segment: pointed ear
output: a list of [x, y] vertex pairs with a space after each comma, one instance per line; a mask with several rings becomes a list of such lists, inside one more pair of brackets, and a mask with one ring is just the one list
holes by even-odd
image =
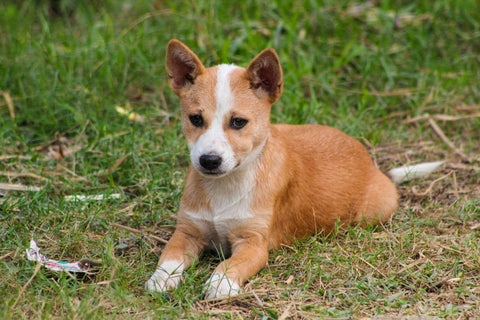
[[178, 40], [174, 39], [168, 43], [166, 57], [166, 68], [169, 80], [169, 84], [173, 91], [178, 95], [181, 90], [189, 88], [194, 83], [196, 78], [205, 71], [205, 68], [198, 58], [188, 47]]
[[263, 99], [267, 98], [272, 104], [280, 97], [283, 86], [283, 79], [282, 70], [279, 59], [274, 49], [266, 49], [255, 57], [247, 68], [247, 76], [252, 88], [259, 99]]

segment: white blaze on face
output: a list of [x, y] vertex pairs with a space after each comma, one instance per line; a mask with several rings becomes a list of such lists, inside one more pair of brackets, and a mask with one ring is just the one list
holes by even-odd
[[189, 144], [190, 154], [192, 163], [197, 170], [201, 172], [207, 171], [200, 165], [200, 157], [203, 155], [215, 155], [221, 157], [222, 161], [220, 167], [214, 170], [216, 174], [221, 175], [228, 173], [238, 165], [232, 148], [223, 130], [223, 126], [226, 116], [230, 111], [233, 106], [233, 97], [230, 85], [230, 74], [238, 67], [233, 65], [227, 65], [223, 64], [218, 66], [217, 73], [217, 81], [215, 89], [216, 109], [214, 117], [208, 125], [207, 131], [196, 141]]

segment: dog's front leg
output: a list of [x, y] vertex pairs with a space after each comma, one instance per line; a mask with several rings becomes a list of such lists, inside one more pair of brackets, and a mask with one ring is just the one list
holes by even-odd
[[179, 223], [174, 233], [162, 253], [159, 260], [157, 269], [150, 279], [146, 282], [145, 286], [147, 290], [157, 292], [164, 292], [168, 290], [176, 288], [182, 279], [182, 274], [185, 269], [190, 266], [199, 255], [205, 244], [202, 234], [194, 225], [185, 223]]
[[247, 236], [235, 237], [232, 242], [232, 256], [218, 265], [215, 271], [205, 284], [206, 288], [206, 299], [221, 298], [232, 296], [239, 294], [241, 290], [241, 286], [251, 277], [258, 273], [266, 264], [268, 260], [268, 248], [266, 238], [262, 235], [256, 234]]

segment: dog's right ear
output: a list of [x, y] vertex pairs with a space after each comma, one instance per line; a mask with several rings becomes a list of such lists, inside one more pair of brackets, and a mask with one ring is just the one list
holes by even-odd
[[169, 84], [173, 91], [178, 95], [182, 89], [187, 89], [194, 83], [196, 78], [205, 71], [205, 68], [198, 58], [188, 47], [178, 40], [173, 39], [168, 43], [166, 57], [166, 68], [169, 80]]

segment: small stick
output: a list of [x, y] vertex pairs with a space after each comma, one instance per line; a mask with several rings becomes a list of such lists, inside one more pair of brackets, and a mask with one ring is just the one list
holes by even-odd
[[2, 175], [10, 177], [28, 177], [41, 180], [47, 180], [49, 179], [32, 173], [26, 172], [27, 173], [22, 173], [10, 172], [0, 171], [0, 175]]
[[441, 139], [453, 150], [465, 160], [471, 163], [471, 159], [467, 156], [454, 145], [446, 136], [440, 128], [433, 119], [433, 118], [428, 115], [428, 121], [430, 125]]
[[478, 223], [472, 226], [470, 226], [471, 231], [472, 230], [475, 230], [480, 228], [480, 223]]
[[357, 257], [369, 266], [374, 269], [374, 270], [385, 278], [387, 278], [387, 276], [377, 268], [370, 263], [366, 260], [360, 256]]
[[135, 21], [127, 28], [122, 31], [118, 37], [118, 39], [122, 38], [123, 37], [130, 31], [138, 25], [144, 21], [150, 18], [157, 16], [165, 15], [169, 15], [173, 12], [169, 9], [164, 9], [166, 10], [161, 10], [153, 12], [150, 12], [139, 18]]
[[0, 257], [0, 261], [15, 253], [15, 251], [11, 251], [13, 252], [10, 252]]
[[129, 157], [129, 155], [126, 155], [116, 160], [112, 167], [108, 168], [105, 172], [105, 170], [100, 170], [98, 173], [98, 175], [101, 175], [105, 173], [110, 174], [111, 174], [123, 163], [125, 159]]
[[61, 141], [61, 136], [59, 132], [57, 131], [55, 134], [55, 138], [59, 148], [59, 153], [61, 157], [61, 161], [62, 160], [66, 157], [65, 156], [63, 148]]
[[63, 197], [67, 201], [100, 201], [104, 200], [121, 199], [121, 194], [115, 193], [116, 194], [112, 194], [105, 196], [103, 194], [95, 195], [69, 195]]
[[480, 110], [480, 105], [473, 105], [469, 106], [456, 106], [455, 108], [456, 110], [465, 111], [475, 111]]
[[13, 102], [11, 97], [9, 93], [7, 92], [0, 91], [0, 94], [3, 95], [4, 98], [6, 102], [9, 109], [10, 115], [16, 126], [15, 119], [15, 112]]
[[433, 181], [426, 190], [427, 191], [422, 192], [418, 192], [416, 186], [415, 186], [411, 189], [415, 196], [424, 196], [428, 194], [432, 189], [435, 184], [440, 181], [446, 178], [454, 172], [455, 171], [452, 171], [447, 174]]
[[460, 200], [458, 189], [458, 185], [455, 171], [453, 171], [453, 177], [454, 189], [453, 193], [454, 191], [454, 195], [458, 201], [459, 198]]
[[480, 117], [480, 113], [472, 113], [474, 114], [466, 115], [453, 116], [451, 115], [439, 114], [431, 115], [427, 114], [419, 116], [409, 119], [403, 121], [403, 123], [410, 123], [417, 122], [421, 120], [425, 120], [430, 118], [443, 121], [454, 121], [466, 119], [475, 118]]
[[29, 156], [15, 155], [3, 155], [5, 156], [0, 156], [0, 161], [3, 160], [14, 159], [25, 160], [29, 160], [33, 157]]
[[254, 291], [251, 291], [251, 293], [255, 299], [256, 301], [259, 305], [259, 306], [263, 308], [264, 306], [263, 302], [261, 300], [258, 296]]
[[43, 189], [39, 187], [20, 185], [22, 184], [16, 184], [0, 183], [0, 190], [4, 190], [23, 191], [33, 191], [37, 192], [42, 190]]
[[449, 247], [439, 243], [436, 243], [437, 246], [446, 250], [457, 253], [463, 255], [466, 253], [459, 250]]
[[480, 117], [480, 111], [479, 113], [475, 113], [468, 115], [453, 116], [449, 115], [444, 115], [440, 114], [433, 116], [435, 119], [445, 121], [454, 121], [466, 119], [475, 118]]
[[[368, 92], [367, 94], [374, 96], [388, 97], [391, 96], [407, 96], [412, 94], [417, 91], [415, 88], [403, 88], [405, 89], [400, 89], [387, 92]], [[339, 88], [339, 90], [346, 92], [358, 94], [365, 94], [365, 92], [360, 90], [355, 90], [345, 89]]]
[[219, 298], [205, 299], [199, 301], [199, 303], [207, 303], [212, 306], [222, 306], [220, 305], [228, 304], [232, 302], [242, 300], [246, 298], [253, 297], [254, 297], [253, 292], [242, 292], [237, 295]]
[[87, 178], [86, 178], [82, 176], [77, 175], [76, 173], [64, 166], [60, 163], [59, 164], [58, 162], [57, 167], [65, 171], [75, 177], [83, 181], [87, 181]]
[[41, 268], [42, 264], [41, 262], [38, 262], [35, 268], [34, 272], [30, 278], [20, 290], [20, 291], [14, 303], [11, 308], [11, 310], [14, 309], [19, 301], [25, 290], [32, 281], [36, 276]]
[[398, 274], [402, 273], [407, 270], [419, 264], [422, 264], [429, 260], [428, 259], [424, 257], [422, 258], [417, 260], [403, 267], [403, 268], [396, 272]]
[[43, 145], [35, 147], [34, 150], [36, 151], [40, 151], [48, 147], [58, 141], [57, 140], [56, 138], [52, 140]]
[[282, 313], [278, 319], [279, 320], [283, 320], [287, 319], [287, 318], [290, 314], [290, 310], [293, 304], [293, 303], [294, 302], [290, 303], [287, 307]]
[[[129, 231], [136, 234], [142, 234], [144, 233], [140, 230], [126, 226], [113, 222], [110, 224], [115, 227]], [[169, 242], [166, 240], [161, 238], [154, 235], [148, 235], [149, 238], [155, 240], [164, 244], [166, 244]]]

